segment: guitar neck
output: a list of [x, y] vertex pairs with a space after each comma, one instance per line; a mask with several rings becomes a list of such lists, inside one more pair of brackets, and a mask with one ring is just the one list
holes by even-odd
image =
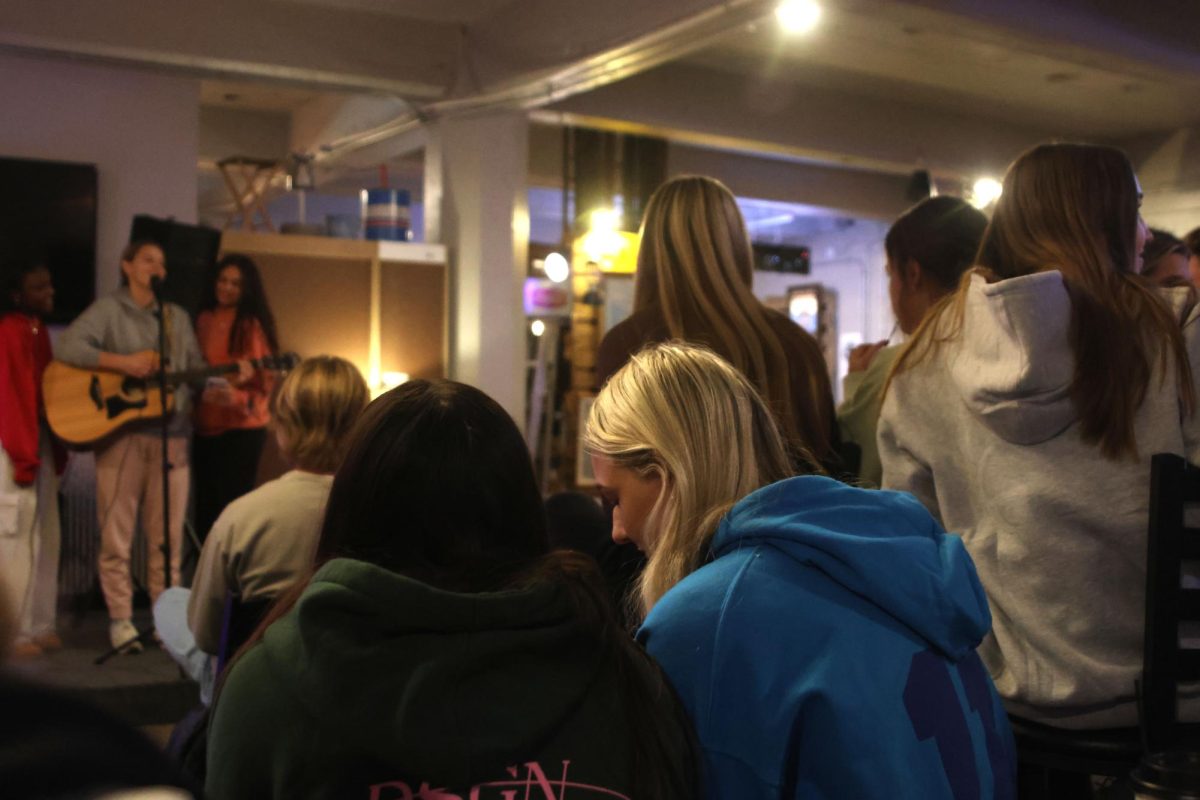
[[[239, 368], [237, 362], [219, 365], [202, 368], [169, 373], [165, 376], [166, 384], [170, 386], [198, 383], [210, 377], [236, 372]], [[254, 359], [249, 362], [254, 369], [262, 368], [270, 359]], [[157, 382], [157, 375], [152, 375], [147, 379], [153, 382]]]

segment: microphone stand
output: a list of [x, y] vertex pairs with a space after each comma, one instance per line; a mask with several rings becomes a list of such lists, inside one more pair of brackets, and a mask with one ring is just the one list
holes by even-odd
[[172, 586], [169, 475], [172, 468], [168, 455], [169, 428], [168, 401], [169, 388], [166, 379], [168, 360], [166, 333], [166, 302], [163, 296], [163, 280], [156, 276], [150, 280], [157, 304], [156, 315], [158, 322], [158, 379], [160, 391], [160, 407], [161, 411], [160, 424], [162, 496], [162, 521], [163, 533], [161, 549], [164, 561], [164, 588], [168, 589]]
[[[165, 300], [163, 296], [163, 280], [156, 276], [151, 279], [151, 287], [157, 304], [154, 314], [158, 322], [158, 361], [157, 378], [160, 390], [160, 422], [162, 501], [162, 522], [163, 532], [161, 549], [164, 561], [164, 588], [172, 587], [169, 477], [172, 467], [168, 455], [169, 426], [167, 372], [167, 348], [165, 322]], [[110, 650], [94, 660], [94, 664], [101, 665], [114, 656], [127, 650], [134, 644], [150, 638], [155, 630], [151, 626], [137, 636]]]

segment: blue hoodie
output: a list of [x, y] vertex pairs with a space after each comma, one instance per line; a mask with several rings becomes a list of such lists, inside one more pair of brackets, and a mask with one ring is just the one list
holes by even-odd
[[655, 604], [638, 637], [661, 664], [694, 721], [703, 754], [708, 798], [1014, 798], [1015, 750], [1004, 709], [975, 650], [991, 624], [986, 598], [961, 539], [946, 534], [914, 497], [903, 493], [857, 489], [826, 478], [807, 476], [780, 481], [746, 497], [726, 515], [712, 541], [713, 560], [685, 578]]

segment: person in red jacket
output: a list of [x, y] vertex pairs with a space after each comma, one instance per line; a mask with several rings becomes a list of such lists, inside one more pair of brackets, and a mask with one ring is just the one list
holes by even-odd
[[45, 419], [41, 383], [43, 371], [52, 358], [51, 342], [42, 318], [53, 310], [54, 289], [49, 271], [38, 262], [7, 264], [0, 282], [0, 580], [7, 592], [9, 605], [17, 612], [18, 632], [12, 651], [15, 657], [32, 657], [63, 645], [56, 632], [57, 575], [61, 540], [57, 497], [59, 473], [66, 453], [54, 447]]

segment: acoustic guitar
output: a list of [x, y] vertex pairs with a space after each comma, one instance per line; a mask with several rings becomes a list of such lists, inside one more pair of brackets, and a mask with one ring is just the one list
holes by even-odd
[[[48, 421], [53, 432], [68, 444], [81, 445], [91, 444], [134, 422], [162, 418], [161, 388], [157, 374], [138, 379], [112, 370], [79, 368], [55, 360], [47, 366], [43, 378], [43, 391]], [[184, 384], [199, 383], [209, 377], [238, 372], [237, 362], [200, 369], [166, 373], [167, 389]], [[287, 372], [299, 362], [299, 357], [292, 353], [251, 360], [253, 368]], [[168, 414], [174, 409], [174, 393], [168, 390], [166, 408]]]

